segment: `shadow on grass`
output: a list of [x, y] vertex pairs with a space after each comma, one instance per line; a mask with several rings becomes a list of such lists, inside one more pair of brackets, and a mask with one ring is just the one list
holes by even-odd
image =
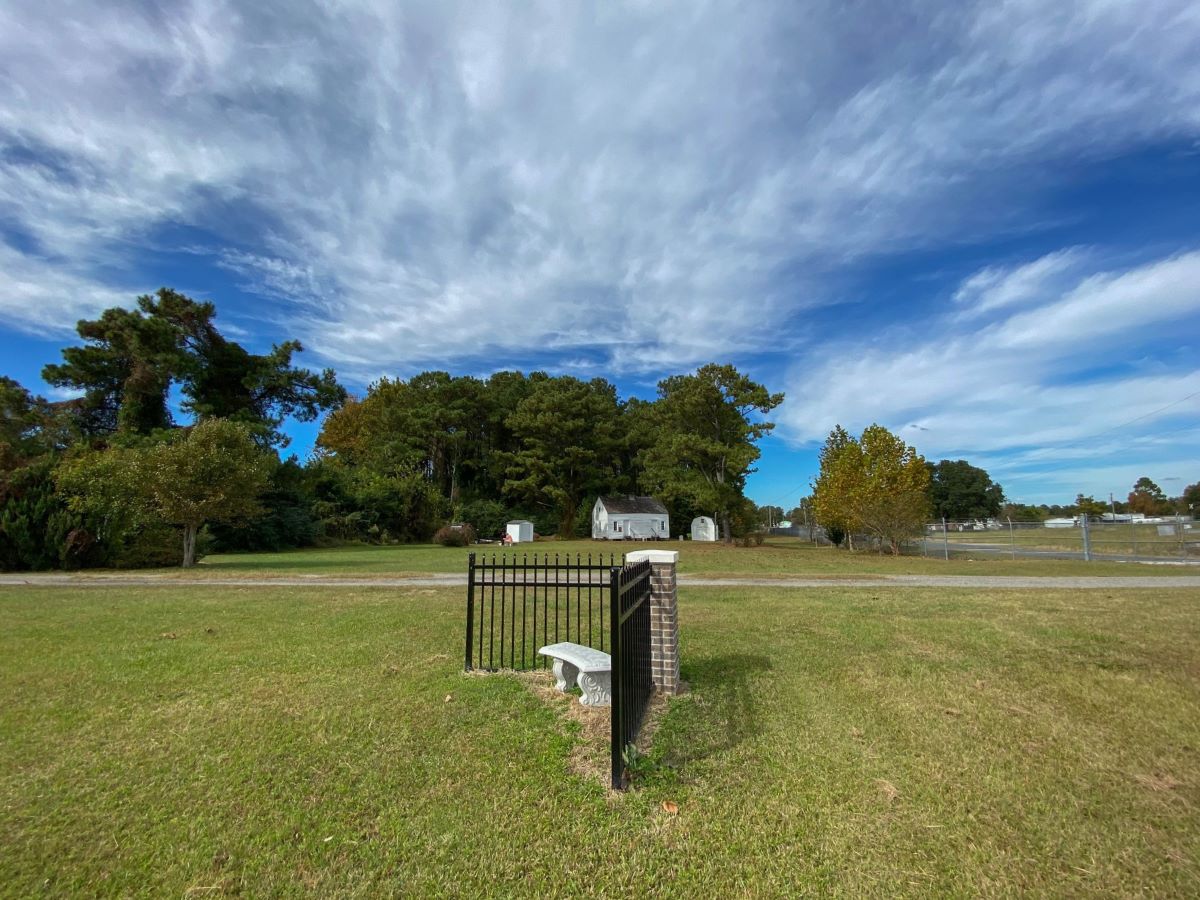
[[760, 708], [764, 695], [760, 677], [774, 666], [765, 654], [728, 654], [701, 658], [688, 663], [681, 674], [691, 689], [686, 702], [677, 706], [659, 734], [663, 738], [665, 762], [675, 769], [730, 751], [745, 740], [761, 733]]

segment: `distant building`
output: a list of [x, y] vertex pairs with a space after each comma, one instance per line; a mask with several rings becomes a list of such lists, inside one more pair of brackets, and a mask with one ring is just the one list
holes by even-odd
[[1047, 528], [1071, 528], [1078, 526], [1078, 520], [1074, 518], [1052, 518], [1046, 520], [1043, 525]]
[[513, 543], [532, 542], [534, 539], [534, 530], [533, 523], [527, 520], [513, 520], [506, 524], [504, 543]]
[[592, 538], [605, 540], [662, 540], [670, 537], [668, 512], [664, 505], [653, 497], [600, 497], [594, 506], [592, 516]]
[[703, 516], [693, 519], [691, 525], [691, 540], [698, 541], [714, 542], [718, 540], [718, 531], [716, 523], [711, 517]]

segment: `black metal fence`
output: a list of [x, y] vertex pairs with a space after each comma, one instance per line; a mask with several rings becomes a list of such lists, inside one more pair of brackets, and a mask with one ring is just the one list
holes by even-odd
[[554, 554], [499, 555], [469, 554], [465, 656], [465, 668], [490, 670], [507, 669], [522, 670], [548, 667], [549, 661], [536, 653], [540, 647], [550, 643], [569, 641], [609, 652], [609, 636], [606, 630], [611, 573], [618, 564], [615, 556]]
[[627, 749], [636, 741], [648, 702], [654, 690], [651, 667], [651, 567], [648, 560], [612, 569], [610, 585], [610, 614], [612, 670], [611, 750], [612, 784], [615, 789], [623, 789]]
[[464, 663], [467, 670], [522, 670], [549, 667], [550, 661], [536, 652], [543, 645], [566, 640], [608, 652], [612, 659], [611, 684], [611, 759], [613, 788], [623, 789], [627, 748], [635, 742], [654, 687], [651, 668], [651, 565], [646, 561], [618, 566], [615, 556], [549, 555], [502, 556], [469, 554]]

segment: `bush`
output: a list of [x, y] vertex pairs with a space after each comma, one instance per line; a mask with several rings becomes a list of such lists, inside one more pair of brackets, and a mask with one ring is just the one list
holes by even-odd
[[475, 529], [471, 525], [467, 524], [458, 527], [444, 526], [436, 532], [433, 539], [434, 543], [448, 547], [465, 547], [475, 542], [476, 536]]
[[[117, 550], [112, 561], [112, 567], [122, 569], [131, 569], [173, 567], [179, 567], [183, 561], [182, 534], [180, 529], [167, 525], [154, 524], [138, 530], [134, 533], [128, 534], [122, 547]], [[198, 541], [196, 560], [200, 559], [203, 555]]]
[[846, 531], [842, 528], [838, 526], [829, 526], [825, 528], [826, 536], [834, 546], [840, 546], [846, 538]]
[[488, 538], [497, 538], [503, 533], [505, 525], [509, 518], [508, 512], [502, 503], [485, 499], [471, 501], [462, 505], [457, 515], [457, 520], [472, 525], [478, 534]]
[[111, 565], [114, 554], [121, 544], [118, 539], [101, 540], [97, 535], [105, 533], [102, 522], [85, 513], [73, 511], [55, 490], [53, 474], [57, 464], [55, 460], [47, 458], [0, 476], [0, 570], [40, 570], [58, 568], [73, 569]]

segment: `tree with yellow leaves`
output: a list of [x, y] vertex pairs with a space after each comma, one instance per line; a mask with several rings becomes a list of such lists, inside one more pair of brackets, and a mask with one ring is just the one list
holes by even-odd
[[916, 450], [882, 426], [873, 423], [856, 440], [839, 425], [831, 433], [821, 451], [819, 476], [814, 484], [813, 507], [816, 518], [827, 530], [838, 529], [847, 533], [864, 532], [876, 538], [898, 555], [901, 540], [919, 532], [929, 513], [927, 494], [929, 474], [925, 460]]

